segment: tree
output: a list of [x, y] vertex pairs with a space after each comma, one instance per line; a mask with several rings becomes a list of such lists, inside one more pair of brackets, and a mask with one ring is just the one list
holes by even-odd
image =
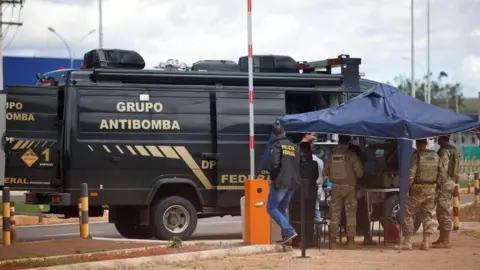
[[[433, 74], [430, 74], [431, 78], [430, 86], [431, 92], [431, 103], [437, 106], [454, 110], [456, 109], [455, 99], [458, 95], [458, 99], [459, 113], [467, 107], [464, 104], [464, 97], [462, 93], [462, 87], [460, 83], [451, 84], [443, 82], [448, 76], [447, 72], [441, 71], [438, 75], [436, 79], [433, 79]], [[427, 86], [427, 74], [422, 79], [416, 80], [414, 84], [416, 90], [415, 97], [421, 100], [425, 101], [425, 97]], [[405, 75], [401, 75], [394, 78], [394, 85], [397, 85], [397, 88], [409, 94], [411, 93], [411, 79], [406, 77]]]

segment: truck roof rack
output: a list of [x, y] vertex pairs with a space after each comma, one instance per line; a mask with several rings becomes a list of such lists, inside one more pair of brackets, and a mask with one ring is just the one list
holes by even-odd
[[298, 62], [300, 70], [303, 70], [303, 73], [313, 73], [313, 72], [317, 73], [332, 74], [332, 68], [339, 67], [347, 66], [356, 67], [357, 71], [361, 63], [361, 58], [352, 58], [347, 54], [342, 54], [335, 58], [331, 58], [323, 60], [313, 61], [304, 61]]
[[361, 63], [361, 58], [352, 58], [347, 54], [342, 54], [335, 58], [331, 58], [323, 60], [315, 61], [306, 61], [298, 62], [299, 68], [304, 73], [313, 73], [328, 74], [332, 74], [332, 68], [340, 67], [340, 72], [343, 77], [344, 91], [360, 92], [359, 84], [360, 76], [359, 67]]
[[[190, 84], [223, 85], [248, 86], [248, 74], [243, 72], [226, 72], [214, 71], [210, 72], [194, 71], [187, 72], [154, 70], [132, 70], [110, 69], [94, 69], [90, 77], [91, 82], [118, 82], [136, 84], [181, 84], [186, 85]], [[260, 86], [310, 87], [326, 85], [335, 85], [340, 86], [342, 82], [342, 76], [338, 75], [310, 74], [274, 73], [254, 73], [255, 85]]]

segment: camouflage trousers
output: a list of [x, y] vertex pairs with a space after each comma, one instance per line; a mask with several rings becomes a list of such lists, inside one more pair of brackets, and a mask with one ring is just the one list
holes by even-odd
[[453, 226], [452, 223], [452, 215], [453, 217], [452, 208], [453, 204], [452, 203], [453, 192], [455, 187], [455, 183], [451, 178], [437, 189], [436, 200], [436, 213], [439, 225], [439, 229], [449, 231], [451, 231]]
[[423, 228], [423, 233], [429, 235], [433, 234], [432, 212], [433, 212], [435, 205], [435, 197], [436, 195], [435, 188], [426, 188], [419, 186], [414, 186], [411, 190], [410, 195], [407, 196], [405, 213], [404, 220], [405, 236], [410, 236], [414, 234], [414, 225], [415, 215], [420, 214], [423, 218], [422, 222]]
[[338, 235], [339, 223], [341, 218], [343, 206], [345, 210], [347, 222], [347, 236], [355, 237], [356, 233], [356, 223], [357, 201], [357, 192], [356, 187], [349, 185], [343, 185], [335, 184], [332, 186], [331, 197], [331, 220], [329, 228], [330, 235], [333, 237], [337, 237]]

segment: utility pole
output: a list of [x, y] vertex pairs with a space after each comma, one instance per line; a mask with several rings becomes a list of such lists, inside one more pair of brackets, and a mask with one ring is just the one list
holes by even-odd
[[102, 9], [102, 0], [99, 0], [99, 48], [102, 49], [103, 47], [103, 26]]
[[[455, 96], [455, 106], [456, 112], [458, 115], [459, 111], [459, 102], [458, 93], [458, 89], [456, 89]], [[458, 140], [457, 138], [458, 145], [461, 145], [461, 134], [460, 132], [456, 135], [458, 135]]]
[[414, 97], [415, 97], [415, 69], [414, 64], [415, 60], [414, 59], [414, 0], [411, 0], [411, 96]]
[[[25, 2], [22, 0], [0, 0], [0, 109], [0, 133], [4, 134], [6, 130], [6, 123], [5, 119], [6, 109], [6, 92], [4, 91], [3, 66], [3, 26], [6, 25], [15, 26], [19, 27], [23, 24], [20, 22], [6, 22], [2, 21], [3, 17], [3, 4], [7, 4], [18, 5], [22, 6]], [[5, 166], [5, 155], [1, 154], [0, 157], [0, 187], [4, 186]]]
[[427, 0], [427, 87], [426, 100], [429, 105], [431, 102], [431, 88], [430, 69], [430, 0]]

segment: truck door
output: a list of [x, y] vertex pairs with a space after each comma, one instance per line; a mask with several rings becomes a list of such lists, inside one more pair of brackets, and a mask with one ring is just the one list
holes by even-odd
[[[248, 92], [239, 86], [240, 91], [223, 92], [217, 91], [217, 99], [216, 103], [217, 111], [217, 138], [219, 158], [217, 167], [218, 171], [217, 199], [220, 207], [231, 207], [238, 206], [241, 198], [244, 194], [244, 183], [249, 177], [249, 159], [249, 111]], [[255, 159], [256, 167], [258, 167], [271, 133], [276, 118], [285, 114], [285, 96], [284, 91], [279, 91], [265, 92], [257, 91], [255, 98]], [[261, 175], [260, 178], [269, 176]]]
[[58, 182], [56, 182], [59, 157], [59, 149], [58, 140], [60, 124], [58, 120], [63, 114], [63, 88], [52, 87], [26, 86], [8, 86], [6, 108], [6, 130], [3, 136], [3, 141], [2, 145], [5, 152], [5, 185], [15, 190], [33, 190], [44, 191], [54, 189]]

